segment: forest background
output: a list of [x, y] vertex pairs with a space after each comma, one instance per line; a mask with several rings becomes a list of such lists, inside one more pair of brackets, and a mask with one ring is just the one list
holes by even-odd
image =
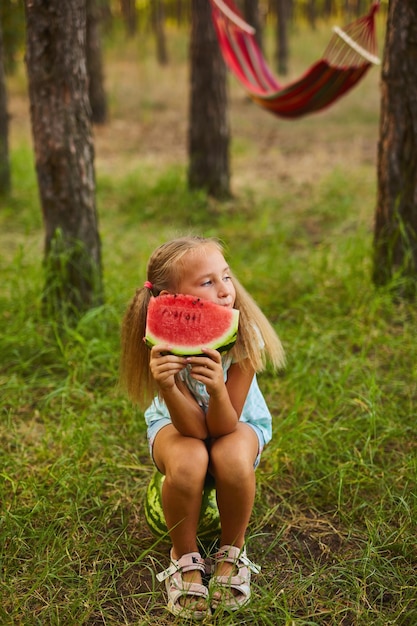
[[[76, 326], [63, 329], [41, 315], [43, 231], [33, 160], [23, 49], [17, 52], [15, 72], [8, 77], [12, 191], [0, 201], [1, 334], [0, 347], [1, 438], [0, 619], [3, 624], [144, 624], [161, 625], [176, 621], [164, 611], [164, 598], [154, 573], [166, 565], [168, 543], [155, 543], [142, 515], [144, 494], [153, 469], [148, 456], [143, 418], [117, 391], [120, 320], [127, 302], [144, 279], [147, 259], [152, 248], [178, 232], [191, 231], [224, 239], [233, 268], [276, 327], [287, 350], [288, 366], [278, 377], [268, 371], [259, 379], [274, 416], [274, 436], [258, 471], [258, 493], [248, 541], [252, 559], [262, 565], [262, 573], [254, 579], [254, 603], [237, 617], [216, 614], [214, 624], [414, 625], [417, 621], [416, 532], [416, 425], [415, 304], [393, 297], [393, 284], [376, 290], [371, 281], [372, 230], [375, 205], [380, 73], [375, 68], [353, 92], [325, 112], [293, 122], [279, 120], [252, 105], [232, 78], [229, 82], [229, 111], [232, 131], [231, 160], [233, 198], [223, 203], [186, 188], [187, 141], [188, 33], [186, 25], [167, 21], [168, 65], [157, 64], [153, 34], [141, 31], [129, 39], [118, 19], [104, 40], [105, 79], [109, 105], [108, 123], [94, 128], [97, 201], [103, 250], [105, 304], [84, 314]], [[291, 24], [289, 80], [301, 74], [326, 46], [332, 22], [318, 19], [313, 30], [305, 19]], [[383, 41], [384, 13], [378, 18], [379, 40]], [[267, 30], [269, 53], [273, 54], [273, 35]]]

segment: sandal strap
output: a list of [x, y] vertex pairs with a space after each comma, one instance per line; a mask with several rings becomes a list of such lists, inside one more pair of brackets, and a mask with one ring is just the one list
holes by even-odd
[[239, 568], [239, 563], [249, 568], [254, 574], [259, 574], [261, 570], [260, 566], [254, 563], [247, 557], [246, 552], [246, 547], [240, 548], [235, 546], [227, 545], [223, 545], [214, 556], [215, 561], [223, 561], [231, 563], [235, 565]]
[[248, 576], [244, 577], [237, 575], [231, 577], [225, 576], [216, 576], [215, 579], [211, 579], [209, 584], [212, 583], [210, 586], [212, 588], [224, 587], [228, 589], [235, 589], [245, 596], [249, 598], [250, 594], [250, 573]]
[[192, 552], [184, 555], [178, 560], [171, 558], [171, 565], [165, 570], [157, 574], [156, 578], [160, 583], [177, 572], [184, 572], [198, 570], [205, 574], [206, 569], [204, 560], [198, 552]]
[[[260, 573], [260, 567], [250, 561], [247, 557], [245, 547], [241, 548], [229, 545], [223, 545], [214, 556], [215, 564], [223, 562], [227, 562], [233, 565], [236, 571], [230, 575], [216, 575], [211, 578], [209, 585], [210, 589], [216, 594], [220, 591], [220, 597], [213, 596], [212, 603], [212, 607], [215, 608], [221, 604], [228, 609], [233, 611], [238, 609], [245, 605], [249, 602], [251, 595], [250, 581], [251, 579], [251, 572]], [[236, 590], [239, 595], [235, 595], [231, 593], [232, 589]], [[225, 594], [222, 592], [222, 588], [229, 591]]]

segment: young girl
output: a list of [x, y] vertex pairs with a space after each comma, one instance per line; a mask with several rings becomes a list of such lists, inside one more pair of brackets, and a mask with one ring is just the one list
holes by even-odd
[[[169, 610], [186, 618], [202, 619], [220, 603], [230, 610], [235, 610], [248, 602], [250, 597], [250, 571], [260, 571], [246, 558], [245, 535], [252, 511], [255, 494], [255, 472], [263, 447], [271, 438], [271, 416], [257, 383], [256, 372], [263, 369], [267, 356], [276, 368], [283, 367], [284, 355], [280, 340], [260, 309], [232, 273], [224, 257], [222, 248], [218, 240], [184, 236], [156, 248], [149, 261], [144, 287], [138, 289], [124, 317], [122, 333], [121, 381], [131, 399], [143, 406], [152, 402], [145, 412], [151, 456], [158, 470], [165, 475], [162, 494], [163, 509], [172, 544], [169, 568], [158, 576], [158, 580], [166, 580]], [[150, 299], [166, 293], [188, 294], [241, 311], [236, 345], [223, 357], [217, 351], [201, 347], [202, 356], [183, 357], [170, 354], [170, 345], [158, 345], [149, 350], [144, 343], [147, 309]], [[214, 477], [221, 524], [220, 548], [215, 556], [214, 573], [209, 584], [210, 593], [201, 581], [206, 567], [197, 547], [197, 528], [204, 484], [208, 472]]]

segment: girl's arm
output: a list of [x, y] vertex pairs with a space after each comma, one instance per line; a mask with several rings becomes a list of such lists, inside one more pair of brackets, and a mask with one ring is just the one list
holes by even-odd
[[245, 401], [255, 373], [248, 360], [233, 364], [229, 367], [227, 381], [225, 383], [220, 354], [214, 350], [204, 350], [208, 357], [187, 358], [187, 361], [192, 364], [192, 376], [205, 384], [210, 397], [209, 405], [206, 417], [206, 422], [209, 436], [217, 438], [234, 431], [240, 418]]
[[182, 435], [202, 439], [206, 439], [208, 435], [204, 412], [198, 404], [184, 383], [178, 379], [177, 374], [186, 367], [188, 362], [185, 358], [169, 354], [169, 347], [160, 345], [152, 347], [150, 358], [150, 366], [151, 372], [159, 388], [162, 397], [167, 407], [173, 424]]

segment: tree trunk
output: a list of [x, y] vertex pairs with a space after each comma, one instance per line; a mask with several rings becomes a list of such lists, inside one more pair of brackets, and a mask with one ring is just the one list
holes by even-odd
[[7, 194], [10, 190], [11, 184], [8, 134], [9, 136], [9, 121], [7, 105], [7, 92], [4, 67], [4, 52], [2, 32], [2, 28], [0, 23], [0, 194]]
[[24, 45], [25, 35], [25, 24], [23, 7], [20, 1], [12, 0], [0, 0], [0, 21], [2, 25], [3, 49], [3, 64], [6, 75], [13, 75], [18, 67], [19, 58], [19, 54]]
[[98, 13], [98, 18], [101, 28], [104, 33], [111, 33], [113, 26], [113, 15], [112, 11], [111, 0], [96, 0]]
[[288, 33], [287, 27], [288, 19], [288, 0], [276, 0], [277, 24], [277, 68], [279, 73], [285, 76], [288, 72]]
[[244, 11], [245, 21], [251, 25], [256, 30], [255, 37], [257, 43], [260, 49], [263, 50], [262, 24], [259, 6], [259, 0], [244, 0]]
[[[137, 27], [137, 17], [135, 0], [120, 0], [121, 4], [121, 10], [122, 14], [125, 24], [127, 34], [129, 37], [133, 37], [136, 35]], [[153, 2], [156, 0], [152, 0], [152, 4]]]
[[89, 81], [89, 98], [91, 109], [91, 117], [93, 124], [104, 124], [107, 120], [107, 102], [104, 84], [100, 31], [100, 14], [98, 4], [98, 0], [87, 0], [86, 4], [87, 10], [86, 52], [87, 58], [87, 69]]
[[184, 4], [184, 0], [177, 0], [176, 3], [176, 12], [177, 24], [180, 26], [188, 19], [189, 15], [189, 9], [187, 0]]
[[48, 313], [79, 313], [102, 302], [102, 283], [101, 250], [95, 202], [94, 152], [91, 128], [86, 63], [86, 0], [25, 0], [27, 27], [27, 44], [26, 59], [29, 83], [30, 110], [39, 190], [45, 228], [45, 253], [46, 283], [44, 301]]
[[168, 59], [164, 23], [164, 8], [162, 0], [153, 0], [151, 7], [152, 15], [152, 20], [157, 46], [157, 60], [160, 65], [168, 65]]
[[332, 15], [333, 11], [333, 0], [325, 0], [324, 5], [324, 16], [325, 18], [329, 18]]
[[382, 71], [380, 133], [378, 152], [378, 191], [374, 235], [374, 263], [373, 276], [375, 284], [382, 285], [389, 283], [393, 277], [400, 278], [399, 289], [402, 294], [408, 297], [414, 297], [417, 292], [417, 46], [417, 3], [413, 0], [390, 0]]
[[211, 195], [218, 198], [230, 197], [229, 150], [230, 131], [229, 131], [226, 77], [226, 68], [221, 55], [211, 17], [211, 9], [208, 0], [192, 0], [192, 21], [190, 50], [191, 70], [191, 82], [189, 128], [189, 162], [188, 181], [190, 189], [203, 188]]
[[308, 2], [307, 11], [308, 19], [311, 26], [314, 31], [316, 29], [317, 11], [316, 0], [309, 0]]
[[356, 5], [356, 15], [359, 17], [365, 13], [365, 2], [362, 0], [357, 0]]

